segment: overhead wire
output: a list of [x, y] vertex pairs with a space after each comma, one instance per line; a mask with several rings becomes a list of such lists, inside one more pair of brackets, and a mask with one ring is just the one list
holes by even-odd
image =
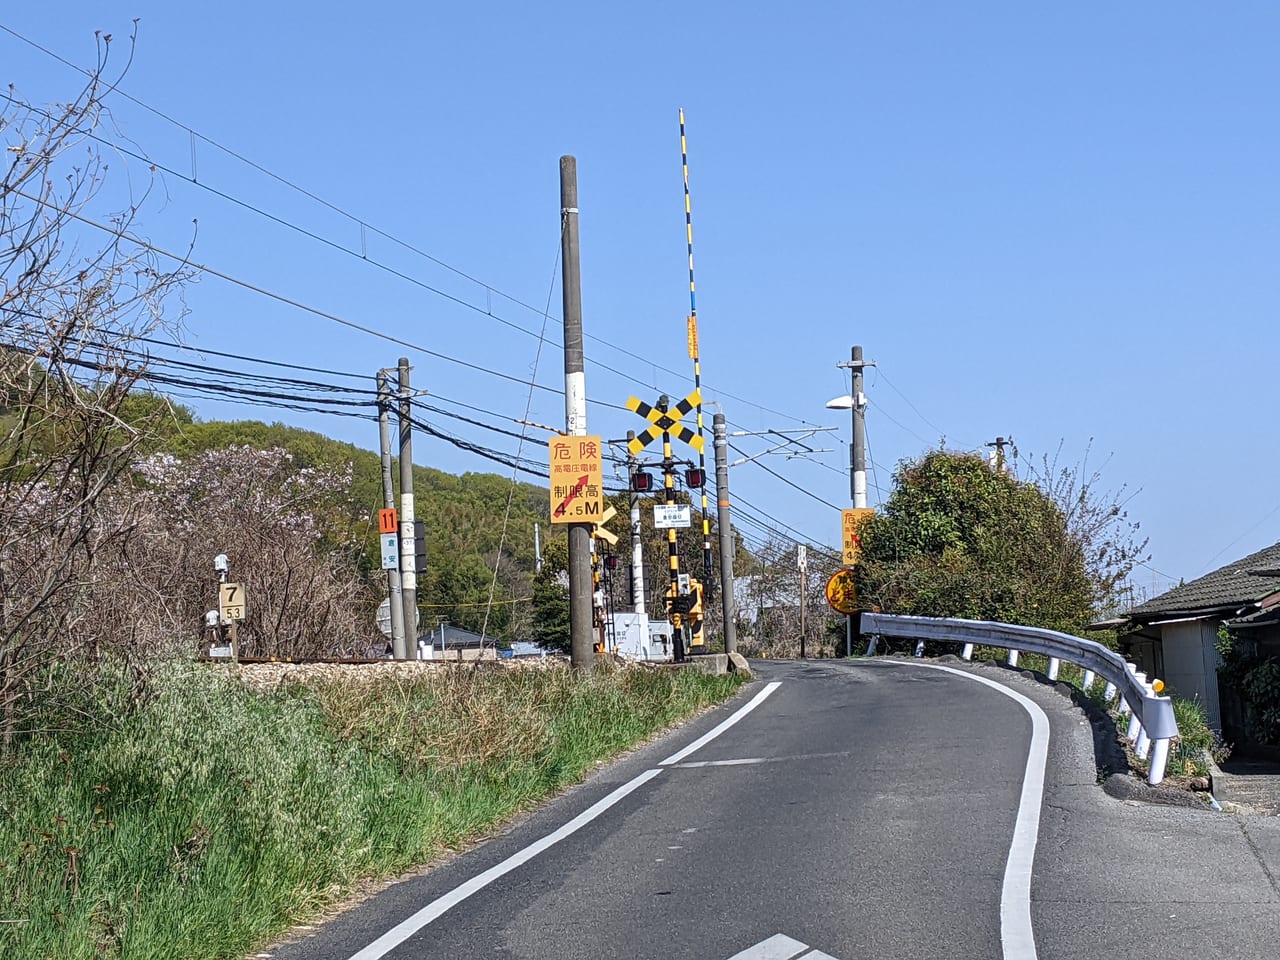
[[[91, 130], [76, 130], [76, 132], [242, 208], [330, 248], [346, 254], [458, 305], [486, 316], [536, 339], [539, 334], [497, 313], [487, 306], [483, 308], [369, 256], [367, 251], [357, 251], [201, 181], [147, 155], [130, 149]], [[381, 230], [300, 188], [294, 189], [347, 217], [356, 223], [461, 276], [483, 288], [527, 309], [537, 310], [523, 301]], [[620, 346], [613, 340], [585, 333], [585, 339], [604, 345], [646, 365], [677, 377], [683, 377], [677, 371]], [[657, 390], [662, 388], [589, 355], [583, 357], [593, 365], [633, 383]], [[720, 389], [720, 394], [766, 412], [800, 423], [809, 421], [775, 410]], [[48, 118], [55, 119], [47, 111], [7, 94], [0, 93], [10, 103]], [[170, 121], [220, 149], [226, 149], [176, 121]], [[229, 154], [261, 170], [258, 166], [227, 149]], [[288, 180], [276, 177], [283, 183], [293, 186]], [[556, 345], [560, 345], [555, 339], [543, 337]]]

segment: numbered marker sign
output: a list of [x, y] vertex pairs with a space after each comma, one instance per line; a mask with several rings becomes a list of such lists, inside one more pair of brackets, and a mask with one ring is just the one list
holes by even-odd
[[246, 607], [244, 585], [240, 583], [228, 583], [219, 584], [219, 614], [224, 621], [244, 620]]

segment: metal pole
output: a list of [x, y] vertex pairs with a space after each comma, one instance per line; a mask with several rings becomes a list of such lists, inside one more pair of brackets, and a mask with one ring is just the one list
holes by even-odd
[[[587, 433], [578, 229], [579, 225], [576, 162], [573, 156], [560, 157], [560, 186], [562, 229], [562, 286], [566, 429], [568, 436], [581, 436]], [[594, 664], [591, 556], [591, 524], [568, 524], [571, 662], [575, 668], [590, 671]]]
[[[632, 557], [631, 564], [631, 599], [634, 613], [645, 614], [647, 609], [645, 591], [643, 546], [641, 535], [641, 514], [639, 493], [632, 488], [630, 495], [630, 517]], [[637, 459], [628, 453], [628, 478], [636, 472], [638, 464]], [[636, 431], [628, 431], [627, 436], [628, 442], [634, 440]]]
[[733, 564], [735, 547], [730, 518], [729, 473], [727, 459], [727, 444], [726, 418], [722, 411], [713, 415], [713, 424], [716, 482], [718, 509], [717, 521], [719, 534], [721, 588], [721, 597], [725, 653], [735, 653], [737, 648], [734, 594]]
[[867, 504], [865, 447], [865, 411], [866, 403], [863, 391], [863, 350], [861, 346], [853, 346], [852, 351], [853, 385], [853, 441], [851, 449], [851, 484], [853, 504], [855, 508], [865, 508]]
[[[663, 445], [664, 503], [671, 504], [675, 502], [675, 473], [672, 447], [669, 430], [664, 430], [662, 435]], [[667, 531], [669, 570], [668, 596], [673, 600], [679, 596], [679, 557], [677, 531], [670, 527]], [[683, 633], [685, 621], [684, 616], [676, 611], [672, 604], [670, 618], [672, 624], [673, 646], [673, 658], [675, 662], [683, 662], [685, 658], [685, 647]], [[657, 409], [665, 413], [668, 409], [670, 399], [665, 395], [661, 395], [656, 405]]]
[[[684, 114], [682, 107], [679, 111], [680, 136], [684, 185], [690, 300], [690, 310], [687, 322], [687, 334], [689, 355], [694, 365], [694, 381], [699, 400], [696, 406], [697, 437], [702, 438], [704, 424], [702, 411], [701, 392], [700, 346], [698, 336], [690, 192]], [[699, 457], [699, 468], [704, 477], [704, 482], [701, 491], [701, 508], [704, 566], [704, 591], [712, 579], [712, 554], [709, 527], [708, 500], [705, 481], [705, 458], [704, 447], [700, 446], [698, 451]]]
[[[389, 379], [385, 371], [379, 371], [376, 378], [378, 398], [380, 447], [384, 509], [395, 509], [390, 430], [390, 416], [391, 394]], [[405, 639], [402, 587], [399, 568], [387, 569], [390, 620], [391, 619], [393, 658], [404, 659], [409, 652]]]
[[408, 358], [401, 357], [398, 364], [399, 404], [400, 538], [400, 552], [402, 591], [402, 604], [405, 636], [404, 651], [395, 653], [397, 659], [406, 658], [410, 648], [416, 649], [418, 635], [415, 530], [414, 522], [415, 516], [412, 449], [410, 369]]

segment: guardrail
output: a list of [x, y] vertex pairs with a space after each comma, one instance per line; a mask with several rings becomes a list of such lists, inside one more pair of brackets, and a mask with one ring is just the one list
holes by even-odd
[[1159, 784], [1164, 778], [1171, 739], [1179, 735], [1170, 698], [1158, 695], [1164, 686], [1160, 680], [1151, 681], [1117, 653], [1097, 642], [1047, 629], [987, 621], [861, 613], [862, 632], [870, 637], [867, 654], [873, 656], [879, 636], [917, 639], [916, 655], [921, 657], [925, 640], [963, 644], [963, 659], [971, 659], [974, 644], [1008, 648], [1010, 664], [1016, 665], [1020, 650], [1049, 656], [1049, 677], [1056, 680], [1061, 660], [1079, 665], [1085, 672], [1082, 686], [1087, 693], [1099, 677], [1108, 683], [1103, 695], [1108, 702], [1120, 695], [1119, 710], [1129, 718], [1126, 734], [1139, 758], [1146, 759], [1150, 751], [1149, 784]]

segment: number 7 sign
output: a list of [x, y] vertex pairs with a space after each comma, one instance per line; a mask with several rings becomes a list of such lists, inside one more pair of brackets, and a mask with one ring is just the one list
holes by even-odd
[[244, 587], [242, 583], [227, 582], [219, 584], [219, 612], [223, 621], [244, 620], [246, 607]]

